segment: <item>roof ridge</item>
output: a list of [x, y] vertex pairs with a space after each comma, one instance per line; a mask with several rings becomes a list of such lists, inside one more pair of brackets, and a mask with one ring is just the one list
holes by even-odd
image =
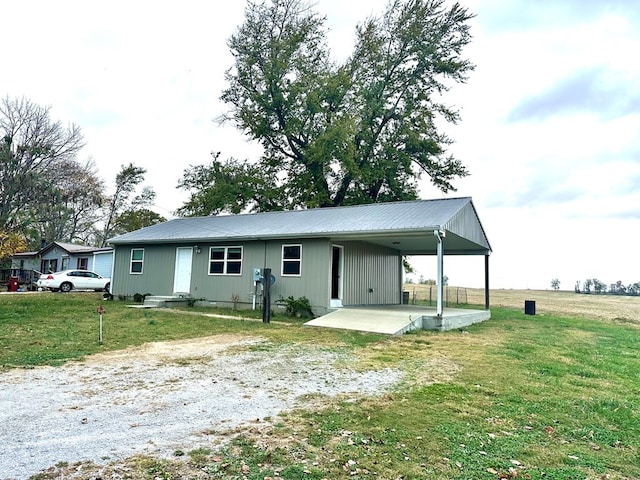
[[392, 205], [415, 203], [424, 203], [459, 200], [471, 200], [471, 196], [462, 196], [460, 197], [454, 197], [429, 199], [400, 200], [396, 201], [378, 202], [362, 204], [332, 206], [308, 208], [303, 208], [291, 210], [277, 210], [261, 212], [253, 212], [234, 214], [210, 215], [206, 215], [190, 217], [177, 217], [171, 220], [183, 220], [208, 219], [213, 217], [220, 218], [229, 217], [266, 215], [283, 214], [287, 213], [291, 214], [300, 212], [321, 211], [332, 211], [345, 209], [360, 208], [385, 205]]

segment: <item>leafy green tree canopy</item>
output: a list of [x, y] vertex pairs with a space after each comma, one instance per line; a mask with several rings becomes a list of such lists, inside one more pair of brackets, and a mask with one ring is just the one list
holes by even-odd
[[117, 223], [123, 232], [128, 232], [140, 229], [149, 226], [164, 222], [166, 219], [157, 213], [147, 208], [142, 208], [135, 210], [127, 210], [118, 216]]
[[183, 214], [214, 214], [222, 211], [286, 209], [368, 203], [417, 198], [417, 180], [426, 175], [434, 186], [445, 192], [454, 190], [453, 180], [469, 174], [461, 162], [446, 152], [452, 140], [436, 126], [440, 121], [455, 123], [459, 120], [458, 112], [443, 102], [443, 95], [453, 84], [465, 81], [474, 65], [460, 55], [471, 39], [468, 22], [473, 16], [458, 4], [447, 7], [443, 0], [391, 0], [381, 17], [371, 17], [357, 27], [353, 54], [341, 64], [333, 60], [326, 42], [325, 19], [303, 0], [273, 0], [260, 2], [249, 1], [244, 22], [230, 38], [228, 44], [235, 61], [226, 74], [228, 85], [220, 97], [230, 108], [220, 119], [235, 126], [263, 146], [263, 154], [257, 162], [243, 164], [235, 160], [222, 161], [217, 154], [210, 165], [190, 167], [178, 187], [191, 191], [192, 199], [179, 212]]
[[99, 246], [105, 246], [109, 238], [135, 229], [154, 224], [165, 220], [161, 216], [155, 215], [146, 208], [153, 204], [156, 195], [152, 187], [144, 186], [139, 194], [137, 191], [138, 187], [144, 180], [146, 169], [135, 166], [132, 162], [127, 165], [122, 165], [120, 170], [115, 179], [115, 186], [113, 194], [108, 198], [104, 207], [104, 217], [101, 231], [96, 232], [96, 239], [95, 243]]
[[283, 209], [278, 202], [279, 194], [277, 188], [264, 177], [259, 165], [243, 162], [233, 159], [220, 161], [220, 151], [213, 155], [212, 163], [208, 165], [196, 165], [186, 171], [183, 178], [178, 182], [178, 187], [192, 192], [190, 199], [175, 212], [181, 216], [205, 216], [226, 211], [236, 214], [240, 213], [246, 209], [252, 207], [260, 211], [270, 211]]

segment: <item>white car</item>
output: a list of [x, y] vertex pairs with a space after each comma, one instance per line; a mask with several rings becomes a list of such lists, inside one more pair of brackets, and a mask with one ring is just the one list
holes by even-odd
[[81, 290], [109, 291], [110, 283], [110, 279], [101, 276], [94, 272], [85, 270], [67, 270], [48, 274], [42, 274], [37, 283], [38, 289], [47, 289], [54, 291], [68, 292], [74, 289]]

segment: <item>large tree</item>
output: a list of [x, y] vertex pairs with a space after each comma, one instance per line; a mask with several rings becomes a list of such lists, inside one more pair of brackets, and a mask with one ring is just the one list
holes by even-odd
[[0, 228], [6, 231], [22, 231], [37, 222], [40, 211], [49, 204], [51, 195], [55, 187], [52, 183], [53, 172], [62, 170], [75, 160], [77, 154], [84, 145], [81, 130], [75, 125], [63, 126], [61, 122], [51, 120], [49, 107], [42, 107], [24, 98], [12, 99], [6, 97], [0, 101]]
[[40, 199], [44, 201], [39, 210], [37, 219], [32, 228], [37, 231], [37, 238], [53, 241], [91, 243], [95, 229], [95, 225], [101, 218], [101, 208], [104, 201], [103, 183], [98, 175], [96, 167], [93, 161], [89, 160], [83, 163], [72, 160], [65, 160], [57, 168], [48, 170], [43, 177], [49, 182], [49, 188], [44, 189], [40, 195]]
[[[249, 1], [244, 22], [227, 42], [235, 60], [234, 65], [226, 74], [228, 85], [220, 98], [231, 108], [220, 120], [233, 124], [263, 146], [263, 154], [258, 161], [244, 165], [236, 160], [223, 161], [216, 155], [209, 165], [192, 167], [185, 171], [185, 179], [179, 186], [192, 192], [192, 199], [180, 212], [184, 214], [207, 214], [244, 209], [262, 210], [354, 204], [417, 198], [417, 180], [425, 174], [442, 191], [454, 190], [453, 179], [467, 175], [465, 166], [446, 152], [451, 141], [437, 126], [438, 121], [457, 122], [458, 112], [444, 103], [442, 96], [455, 82], [464, 82], [474, 66], [460, 55], [470, 40], [468, 22], [472, 15], [458, 4], [446, 7], [443, 0], [392, 0], [381, 17], [370, 17], [356, 29], [356, 43], [352, 55], [342, 64], [335, 63], [325, 42], [326, 34], [325, 19], [302, 0]], [[196, 197], [206, 201], [195, 209]], [[235, 185], [234, 196], [226, 191]]]
[[163, 218], [147, 209], [153, 203], [156, 194], [152, 188], [147, 186], [142, 187], [139, 194], [137, 189], [144, 180], [146, 169], [135, 166], [132, 162], [127, 165], [122, 165], [120, 170], [115, 179], [114, 191], [111, 196], [107, 198], [104, 207], [103, 223], [96, 233], [95, 245], [104, 246], [111, 237], [139, 228], [164, 221]]

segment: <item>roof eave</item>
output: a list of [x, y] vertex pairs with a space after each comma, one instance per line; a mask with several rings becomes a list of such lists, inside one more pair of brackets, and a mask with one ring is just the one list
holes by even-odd
[[373, 237], [377, 238], [401, 235], [417, 236], [422, 235], [431, 235], [433, 231], [441, 229], [438, 225], [408, 229], [402, 229], [369, 231], [334, 231], [302, 233], [294, 233], [251, 235], [245, 235], [218, 237], [196, 237], [152, 239], [128, 239], [118, 240], [116, 237], [108, 242], [113, 245], [144, 244], [155, 245], [153, 244], [200, 243], [226, 241], [258, 241], [292, 239], [334, 238], [349, 239], [364, 239]]

